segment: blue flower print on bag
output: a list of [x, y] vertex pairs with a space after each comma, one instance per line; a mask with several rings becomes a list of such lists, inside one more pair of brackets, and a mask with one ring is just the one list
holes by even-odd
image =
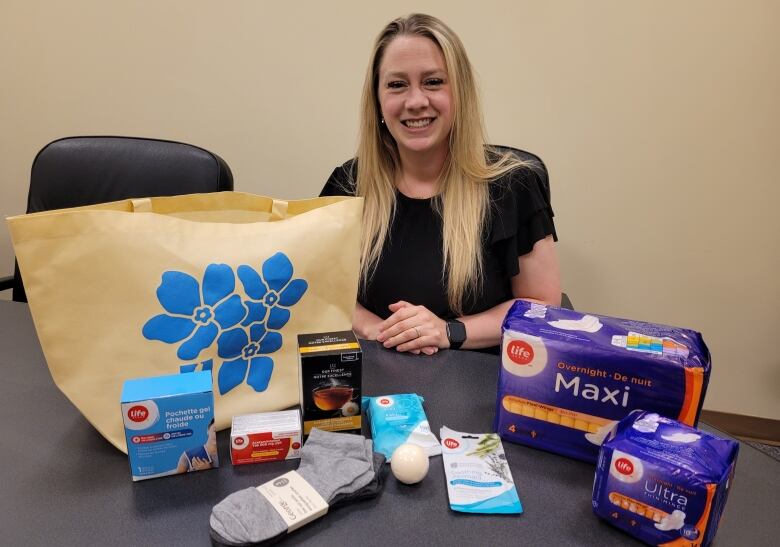
[[289, 308], [300, 300], [309, 286], [304, 279], [293, 279], [293, 265], [285, 254], [278, 252], [263, 262], [261, 269], [262, 275], [247, 265], [239, 266], [237, 273], [244, 289], [243, 296], [237, 289], [233, 270], [227, 264], [211, 264], [207, 267], [201, 284], [192, 275], [177, 271], [165, 271], [157, 291], [157, 298], [166, 312], [149, 319], [142, 328], [144, 338], [172, 344], [181, 343], [176, 353], [180, 360], [191, 362], [180, 365], [180, 372], [184, 373], [196, 370], [213, 370], [215, 362], [213, 358], [193, 363], [203, 351], [217, 343], [217, 356], [223, 359], [216, 377], [220, 393], [225, 394], [244, 382], [258, 392], [267, 390], [274, 367], [273, 359], [267, 356], [282, 348], [283, 340], [280, 331], [290, 318]]
[[251, 299], [244, 302], [248, 312], [241, 324], [247, 326], [260, 322], [264, 322], [267, 329], [276, 330], [283, 328], [290, 318], [290, 312], [288, 308], [296, 304], [308, 288], [307, 282], [302, 279], [293, 279], [293, 265], [285, 254], [278, 252], [266, 260], [262, 266], [262, 277], [251, 266], [243, 265], [238, 267], [237, 274], [243, 285], [246, 295]]
[[273, 370], [274, 362], [266, 355], [276, 351], [282, 347], [283, 340], [280, 333], [266, 329], [262, 323], [255, 323], [249, 329], [249, 335], [245, 328], [238, 327], [223, 332], [217, 340], [219, 357], [225, 359], [221, 366], [217, 377], [220, 394], [224, 394], [241, 384], [246, 378], [246, 383], [258, 392], [264, 391], [268, 386]]
[[234, 294], [235, 282], [233, 271], [227, 264], [211, 264], [206, 269], [203, 279], [202, 287], [194, 277], [180, 271], [167, 271], [163, 273], [161, 283], [157, 290], [157, 298], [167, 313], [158, 315], [147, 321], [142, 330], [143, 336], [150, 340], [157, 340], [170, 344], [181, 342], [176, 355], [183, 360], [194, 360], [205, 349], [211, 346], [221, 330], [228, 329], [239, 323], [246, 316], [246, 310], [239, 295]]
[[179, 369], [180, 373], [184, 373], [197, 371], [200, 364], [201, 371], [211, 371], [213, 368], [213, 359], [209, 359], [200, 363], [195, 363], [180, 365]]

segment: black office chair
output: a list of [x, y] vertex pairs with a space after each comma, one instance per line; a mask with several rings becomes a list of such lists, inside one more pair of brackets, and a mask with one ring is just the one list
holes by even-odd
[[[511, 152], [522, 160], [527, 161], [531, 163], [531, 168], [535, 170], [539, 175], [539, 179], [541, 183], [543, 195], [549, 205], [551, 202], [551, 193], [548, 175], [546, 168], [541, 158], [529, 152], [519, 149], [511, 147], [499, 145], [491, 145], [492, 148], [502, 154], [507, 152]], [[571, 300], [564, 291], [561, 295], [561, 307], [572, 310], [574, 309]]]
[[[40, 151], [33, 162], [28, 196], [27, 213], [101, 203], [132, 198], [226, 191], [233, 189], [233, 177], [230, 169], [222, 158], [204, 149], [188, 144], [164, 140], [128, 137], [102, 136], [67, 137], [53, 141]], [[0, 291], [12, 288], [14, 301], [27, 302], [26, 296], [17, 263], [13, 277], [0, 278]]]

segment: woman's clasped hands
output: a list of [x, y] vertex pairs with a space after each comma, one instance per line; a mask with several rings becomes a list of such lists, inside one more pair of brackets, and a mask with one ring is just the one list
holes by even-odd
[[375, 339], [388, 348], [394, 348], [400, 352], [409, 352], [415, 354], [433, 355], [440, 349], [444, 349], [450, 346], [447, 334], [447, 322], [440, 318], [425, 307], [411, 304], [405, 301], [399, 301], [389, 306], [392, 315], [378, 325], [378, 333]]

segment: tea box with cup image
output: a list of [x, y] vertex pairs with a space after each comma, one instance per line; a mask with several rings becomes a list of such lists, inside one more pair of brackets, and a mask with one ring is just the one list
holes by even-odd
[[308, 435], [313, 426], [322, 430], [361, 433], [361, 382], [362, 354], [359, 342], [352, 331], [340, 331], [338, 332], [304, 334], [298, 335], [298, 346], [300, 367], [299, 382], [304, 435]]

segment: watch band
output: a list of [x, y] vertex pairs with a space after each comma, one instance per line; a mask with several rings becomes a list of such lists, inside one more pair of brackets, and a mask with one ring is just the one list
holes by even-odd
[[466, 340], [466, 331], [465, 326], [460, 320], [452, 320], [447, 322], [446, 331], [447, 329], [447, 334], [450, 345], [450, 349], [459, 349]]

